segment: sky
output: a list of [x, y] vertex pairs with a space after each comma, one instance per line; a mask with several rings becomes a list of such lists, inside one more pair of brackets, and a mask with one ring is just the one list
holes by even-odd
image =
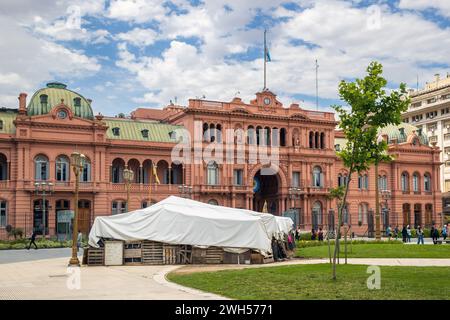
[[15, 108], [18, 104], [17, 98], [20, 92], [32, 94], [48, 82], [59, 81], [93, 101], [94, 112], [106, 115], [127, 114], [138, 107], [161, 108], [172, 102], [182, 105], [188, 105], [188, 99], [204, 97], [208, 100], [230, 101], [237, 95], [247, 103], [263, 86], [263, 30], [267, 29], [267, 41], [272, 61], [267, 63], [267, 86], [286, 107], [295, 102], [304, 108], [315, 109], [316, 81], [315, 59], [318, 59], [319, 109], [329, 111], [332, 104], [339, 104], [338, 85], [340, 81], [362, 77], [368, 64], [375, 60], [382, 63], [389, 88], [396, 89], [402, 81], [412, 88], [422, 87], [438, 73], [445, 77], [450, 70], [450, 0], [300, 0], [296, 1], [266, 0], [170, 0], [2, 0], [0, 6], [0, 106]]

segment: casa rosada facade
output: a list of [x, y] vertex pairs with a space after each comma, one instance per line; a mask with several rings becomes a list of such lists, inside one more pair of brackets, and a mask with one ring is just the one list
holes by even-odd
[[[185, 107], [172, 104], [162, 109], [137, 109], [128, 117], [94, 116], [90, 100], [69, 89], [63, 84], [55, 82], [38, 91], [30, 98], [24, 93], [20, 93], [18, 109], [0, 109], [0, 238], [7, 238], [6, 225], [22, 228], [28, 236], [33, 229], [42, 230], [44, 215], [46, 221], [47, 235], [54, 236], [62, 230], [67, 219], [62, 213], [74, 209], [75, 176], [70, 165], [70, 154], [76, 151], [86, 155], [87, 161], [80, 176], [79, 199], [79, 228], [86, 234], [96, 217], [138, 209], [159, 201], [170, 195], [176, 195], [214, 204], [261, 211], [265, 208], [274, 215], [291, 214], [302, 229], [333, 228], [337, 221], [337, 203], [328, 196], [331, 188], [346, 183], [347, 172], [335, 152], [345, 144], [345, 137], [336, 128], [337, 123], [333, 113], [304, 110], [297, 104], [283, 106], [272, 92], [266, 89], [256, 94], [256, 98], [247, 103], [236, 97], [230, 102], [222, 102], [191, 99]], [[389, 153], [395, 157], [393, 162], [380, 164], [378, 180], [373, 169], [352, 178], [344, 220], [358, 236], [373, 231], [375, 204], [375, 183], [377, 179], [381, 190], [380, 205], [383, 209], [382, 226], [423, 225], [440, 224], [442, 211], [440, 184], [440, 149], [429, 145], [425, 135], [409, 124], [403, 124], [398, 127], [387, 127], [382, 130], [383, 137], [389, 142]], [[265, 146], [271, 156], [276, 153], [276, 166], [272, 165], [272, 174], [267, 174], [267, 163], [251, 161], [254, 148]], [[205, 152], [215, 148], [215, 156], [227, 153], [225, 146], [221, 152], [219, 146], [231, 141], [236, 146], [224, 161], [204, 160]], [[123, 177], [124, 168], [132, 170], [134, 174], [127, 205], [127, 187]], [[175, 145], [185, 147], [180, 153], [185, 161], [176, 160], [172, 155]], [[52, 183], [52, 188], [42, 195], [42, 182]], [[36, 192], [36, 183], [40, 184], [41, 192]]]

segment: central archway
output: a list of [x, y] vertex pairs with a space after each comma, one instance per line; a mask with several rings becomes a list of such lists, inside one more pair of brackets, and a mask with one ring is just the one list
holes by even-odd
[[278, 173], [271, 174], [269, 175], [261, 174], [261, 170], [258, 170], [254, 176], [253, 181], [253, 190], [254, 194], [253, 199], [253, 207], [254, 211], [262, 212], [264, 207], [265, 202], [267, 202], [267, 212], [274, 214], [279, 214], [281, 210], [280, 211], [279, 205], [280, 201], [279, 200], [281, 196], [280, 193], [280, 188], [281, 182]]

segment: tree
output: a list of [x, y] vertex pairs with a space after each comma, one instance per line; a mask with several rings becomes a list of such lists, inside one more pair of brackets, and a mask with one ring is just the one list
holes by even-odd
[[401, 113], [407, 110], [409, 103], [405, 83], [400, 84], [399, 90], [393, 90], [388, 94], [385, 88], [388, 82], [382, 76], [383, 69], [381, 63], [373, 62], [366, 68], [367, 74], [363, 79], [357, 79], [353, 82], [342, 81], [339, 85], [339, 94], [341, 99], [347, 103], [348, 107], [334, 105], [333, 107], [339, 117], [339, 126], [343, 131], [348, 143], [337, 153], [348, 170], [348, 177], [342, 198], [338, 205], [338, 225], [335, 240], [335, 246], [332, 270], [332, 278], [336, 280], [336, 258], [339, 248], [340, 230], [342, 222], [342, 213], [347, 199], [349, 187], [353, 174], [368, 170], [371, 165], [384, 161], [391, 161], [390, 156], [386, 153], [387, 147], [386, 141], [377, 141], [379, 130], [389, 124], [397, 125], [401, 123]]

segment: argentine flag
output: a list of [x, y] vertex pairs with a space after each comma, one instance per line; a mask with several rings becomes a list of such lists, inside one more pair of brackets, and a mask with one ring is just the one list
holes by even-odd
[[271, 62], [271, 58], [270, 53], [268, 49], [266, 49], [266, 60], [267, 62]]

